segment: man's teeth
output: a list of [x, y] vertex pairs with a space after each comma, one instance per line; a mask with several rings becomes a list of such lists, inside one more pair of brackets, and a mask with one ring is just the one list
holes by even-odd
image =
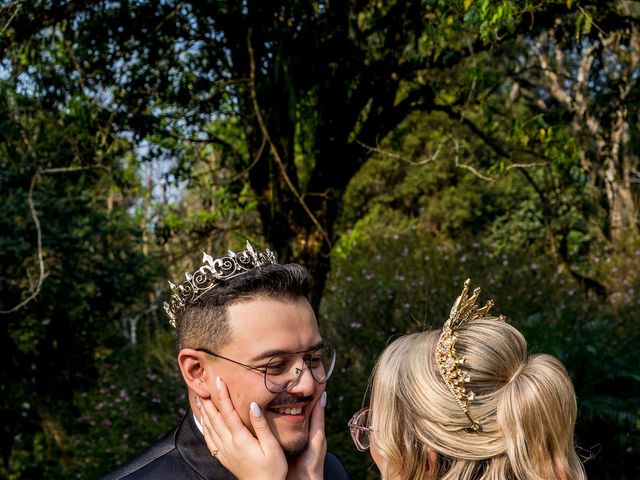
[[273, 408], [274, 411], [280, 414], [297, 415], [298, 415], [302, 413], [302, 407], [292, 408], [286, 407], [288, 408]]

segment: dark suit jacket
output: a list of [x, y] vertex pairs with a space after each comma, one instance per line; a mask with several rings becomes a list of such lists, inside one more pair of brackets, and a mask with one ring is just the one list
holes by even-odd
[[[180, 425], [140, 455], [112, 472], [103, 476], [100, 480], [118, 480], [122, 479], [131, 480], [174, 480], [235, 480], [234, 476], [219, 463], [209, 452], [203, 437], [195, 423], [192, 412], [188, 411]], [[348, 479], [346, 472], [337, 458], [331, 454], [326, 455], [324, 469], [324, 478], [328, 480], [339, 480]]]

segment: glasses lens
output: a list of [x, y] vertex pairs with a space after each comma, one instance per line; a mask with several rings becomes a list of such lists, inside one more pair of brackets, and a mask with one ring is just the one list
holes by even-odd
[[369, 426], [369, 409], [365, 408], [356, 413], [349, 422], [348, 424], [353, 441], [357, 449], [361, 451], [366, 451], [370, 446], [370, 436], [371, 430]]
[[274, 393], [278, 393], [287, 390], [299, 378], [304, 366], [303, 357], [298, 354], [283, 354], [270, 359], [265, 369], [265, 384], [270, 391]]
[[294, 353], [280, 355], [272, 358], [265, 367], [265, 384], [268, 390], [274, 393], [278, 393], [286, 390], [295, 385], [305, 368], [305, 364], [311, 373], [315, 381], [319, 383], [325, 383], [328, 379], [332, 372], [335, 364], [336, 352], [334, 347], [323, 347], [315, 351], [305, 354]]
[[335, 365], [336, 355], [336, 351], [334, 347], [324, 347], [312, 353], [309, 358], [305, 360], [316, 382], [321, 383], [325, 383], [331, 375]]

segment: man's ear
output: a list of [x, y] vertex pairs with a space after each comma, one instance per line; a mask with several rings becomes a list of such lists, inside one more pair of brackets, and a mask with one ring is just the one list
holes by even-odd
[[204, 362], [204, 353], [191, 349], [185, 348], [180, 351], [178, 355], [178, 362], [184, 380], [187, 386], [198, 396], [202, 398], [210, 398], [211, 395], [207, 383], [207, 371]]

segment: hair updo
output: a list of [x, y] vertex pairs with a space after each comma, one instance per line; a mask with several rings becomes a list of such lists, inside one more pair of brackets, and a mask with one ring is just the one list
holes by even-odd
[[[444, 382], [433, 355], [442, 330], [423, 332], [404, 336], [390, 344], [380, 357], [372, 374], [371, 413], [373, 433], [372, 444], [384, 459], [383, 478], [392, 478], [398, 474], [407, 479], [488, 480], [581, 480], [587, 477], [575, 451], [574, 432], [577, 410], [575, 393], [566, 369], [558, 359], [549, 355], [529, 355], [523, 335], [512, 326], [493, 317], [484, 317], [459, 326], [456, 353], [465, 358], [464, 371], [472, 377], [465, 387], [476, 393], [476, 398], [469, 403], [470, 414], [481, 426], [481, 432], [471, 432], [469, 420]], [[429, 460], [428, 448], [435, 452], [435, 463]]]

